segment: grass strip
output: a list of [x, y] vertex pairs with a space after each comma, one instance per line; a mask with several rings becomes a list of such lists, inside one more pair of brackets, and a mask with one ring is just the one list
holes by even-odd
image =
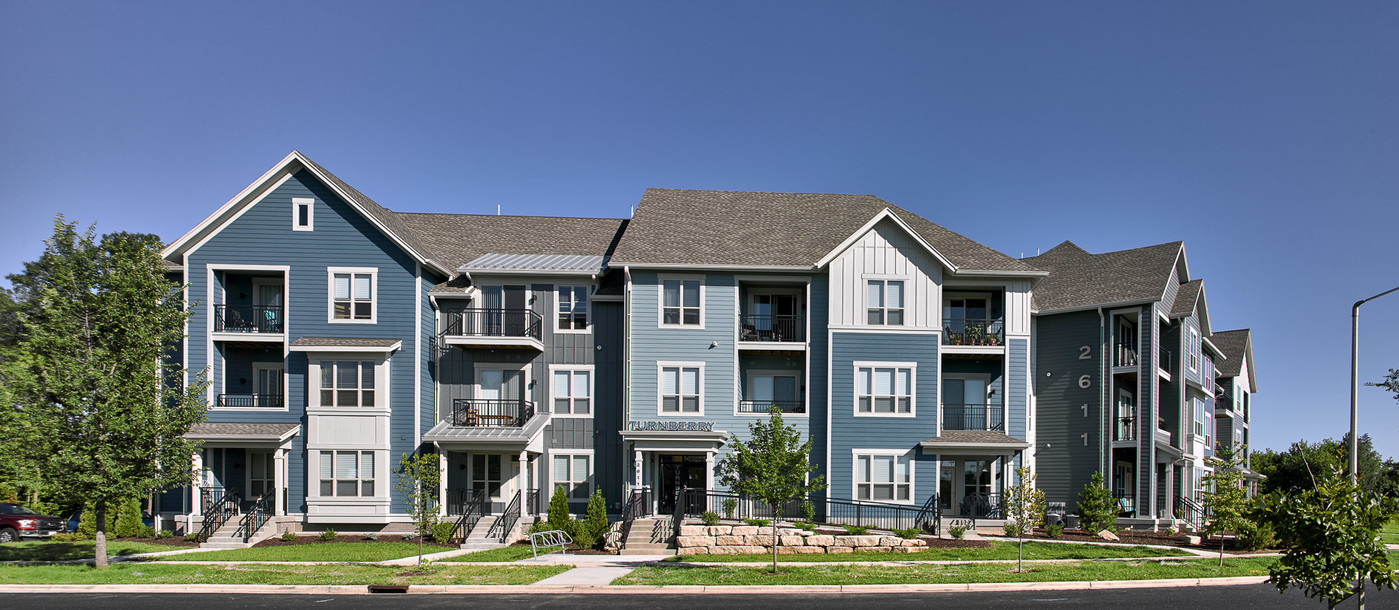
[[[948, 561], [1013, 560], [1017, 558], [1016, 543], [993, 541], [991, 548], [933, 548], [913, 553], [863, 552], [840, 554], [793, 554], [779, 555], [779, 561], [806, 562], [895, 561]], [[1024, 549], [1024, 559], [1086, 559], [1164, 557], [1194, 557], [1191, 553], [1176, 549], [1165, 549], [1141, 546], [1069, 544], [1026, 541]], [[679, 562], [771, 562], [771, 554], [713, 555], [681, 555], [669, 560]]]
[[612, 583], [618, 585], [850, 585], [873, 584], [929, 584], [1170, 579], [1228, 576], [1266, 576], [1268, 567], [1276, 558], [1227, 558], [1222, 573], [1212, 560], [1160, 560], [1133, 562], [1101, 562], [1081, 561], [1027, 566], [1027, 572], [1017, 573], [1013, 565], [983, 564], [891, 566], [872, 565], [780, 566], [778, 575], [769, 573], [770, 568], [751, 566], [700, 566], [685, 564], [666, 564], [643, 566]]
[[513, 585], [530, 584], [568, 570], [573, 566], [473, 566], [469, 565], [429, 566], [424, 574], [415, 574], [418, 570], [411, 566], [331, 565], [184, 565], [168, 563], [144, 562], [113, 564], [101, 571], [88, 566], [60, 565], [6, 566], [0, 569], [0, 584], [276, 584], [309, 585], [428, 584], [447, 585]]
[[526, 546], [513, 545], [504, 547], [444, 558], [435, 561], [439, 563], [466, 562], [511, 562], [534, 557], [530, 547]]
[[[258, 547], [209, 551], [160, 557], [161, 561], [320, 561], [373, 562], [416, 556], [420, 549], [416, 543], [397, 542], [367, 541], [363, 542], [330, 542], [313, 544]], [[423, 549], [424, 555], [452, 549], [438, 546], [428, 546]]]
[[[95, 542], [91, 541], [71, 542], [28, 541], [0, 546], [0, 561], [61, 561], [95, 558]], [[108, 556], [117, 556], [153, 552], [176, 550], [186, 547], [138, 542], [116, 541], [109, 541], [107, 545]]]

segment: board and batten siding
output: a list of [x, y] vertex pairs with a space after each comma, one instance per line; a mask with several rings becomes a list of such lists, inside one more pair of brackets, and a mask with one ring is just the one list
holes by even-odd
[[893, 221], [884, 219], [829, 264], [831, 293], [829, 301], [829, 324], [833, 327], [866, 326], [867, 279], [904, 279], [905, 328], [941, 328], [941, 298], [942, 266]]
[[[192, 371], [210, 366], [213, 373], [218, 373], [216, 352], [211, 354], [209, 336], [213, 303], [207, 301], [210, 290], [208, 265], [289, 265], [284, 315], [287, 342], [303, 336], [389, 338], [402, 340], [407, 350], [415, 331], [415, 261], [373, 225], [305, 170], [294, 174], [186, 256], [191, 312], [187, 350]], [[303, 424], [302, 434], [294, 438], [289, 462], [289, 492], [291, 512], [303, 512], [311, 471], [307, 463], [305, 420], [307, 393], [318, 382], [307, 378], [307, 356], [292, 352], [287, 358], [287, 410], [263, 412], [210, 409], [207, 419], [214, 422], [294, 422]], [[328, 267], [376, 267], [376, 324], [330, 324]], [[414, 354], [402, 350], [390, 356], [388, 457], [414, 452], [418, 444], [414, 434]], [[292, 197], [314, 198], [314, 231], [292, 231]], [[406, 505], [395, 496], [390, 511], [402, 514]], [[379, 488], [392, 490], [391, 480], [381, 479]], [[215, 293], [213, 302], [222, 302], [222, 293]], [[387, 474], [387, 461], [377, 470]]]
[[[1105, 428], [1099, 396], [1101, 388], [1099, 336], [1100, 326], [1097, 311], [1083, 311], [1036, 317], [1035, 323], [1035, 369], [1033, 373], [1033, 390], [1037, 398], [1035, 459], [1039, 485], [1050, 502], [1066, 501], [1070, 512], [1076, 511], [1077, 495], [1101, 467], [1100, 448]], [[1087, 374], [1090, 387], [1082, 388], [1079, 381]], [[1083, 346], [1089, 346], [1088, 359], [1083, 359]]]

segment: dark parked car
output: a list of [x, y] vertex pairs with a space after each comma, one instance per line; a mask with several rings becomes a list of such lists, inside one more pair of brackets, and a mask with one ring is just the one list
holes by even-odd
[[[67, 519], [67, 532], [75, 532], [78, 530], [82, 515], [82, 509], [74, 512]], [[143, 510], [141, 520], [143, 525], [147, 526], [154, 527], [154, 518]], [[107, 516], [107, 531], [111, 532], [115, 525], [116, 515], [110, 512]]]
[[41, 515], [19, 504], [7, 503], [0, 503], [0, 543], [16, 542], [25, 537], [46, 538], [50, 537], [54, 534], [64, 531], [64, 525], [60, 518], [52, 516]]

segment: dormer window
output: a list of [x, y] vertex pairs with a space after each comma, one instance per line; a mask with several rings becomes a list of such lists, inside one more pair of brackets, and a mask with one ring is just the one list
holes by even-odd
[[313, 209], [314, 199], [310, 198], [293, 198], [293, 231], [311, 231], [313, 227]]

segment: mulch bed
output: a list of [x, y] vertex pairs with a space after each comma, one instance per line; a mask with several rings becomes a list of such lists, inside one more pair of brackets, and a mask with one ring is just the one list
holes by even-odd
[[198, 542], [186, 541], [180, 536], [165, 537], [167, 538], [139, 537], [115, 538], [108, 538], [107, 543], [110, 545], [115, 542], [136, 542], [175, 547], [180, 548], [188, 548], [198, 546]]
[[[417, 543], [416, 539], [403, 540], [399, 534], [381, 534], [377, 540], [365, 540], [363, 534], [341, 534], [330, 540], [323, 540], [317, 535], [299, 535], [289, 541], [283, 541], [280, 536], [275, 536], [257, 543], [254, 547], [270, 547], [320, 544], [329, 542], [362, 543], [372, 544], [378, 542], [404, 542]], [[425, 540], [423, 544], [425, 548], [430, 547], [441, 547], [441, 549], [452, 549], [459, 548], [458, 545], [447, 545]]]
[[[1119, 541], [1109, 541], [1089, 532], [1074, 530], [1065, 530], [1056, 540], [1083, 542], [1093, 542], [1109, 544], [1143, 545], [1169, 546], [1218, 552], [1219, 548], [1219, 538], [1204, 539], [1202, 544], [1191, 545], [1187, 534], [1129, 530], [1123, 530], [1117, 533]], [[1251, 551], [1242, 547], [1233, 539], [1225, 539], [1225, 553], [1250, 553], [1259, 551]], [[1042, 531], [1037, 531], [1032, 534], [1026, 534], [1025, 539], [1052, 540]]]

